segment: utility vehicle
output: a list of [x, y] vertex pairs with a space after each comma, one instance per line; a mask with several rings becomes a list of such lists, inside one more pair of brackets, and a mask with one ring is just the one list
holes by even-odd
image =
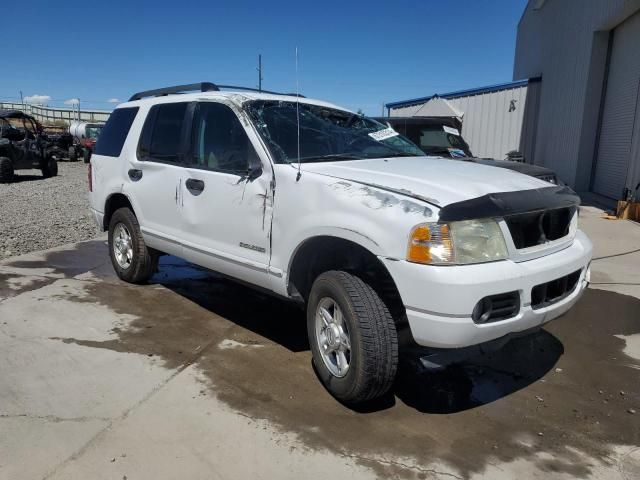
[[19, 110], [0, 110], [0, 183], [11, 183], [14, 179], [14, 171], [21, 169], [40, 169], [44, 178], [56, 176], [58, 171], [57, 161], [50, 151], [50, 145], [42, 128], [35, 118]]

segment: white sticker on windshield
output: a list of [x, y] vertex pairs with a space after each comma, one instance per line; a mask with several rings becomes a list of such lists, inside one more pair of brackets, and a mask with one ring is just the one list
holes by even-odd
[[369, 133], [369, 136], [373, 138], [374, 140], [378, 141], [382, 141], [399, 135], [399, 133], [394, 130], [394, 129], [390, 127], [385, 129], [374, 132]]
[[449, 127], [445, 125], [443, 125], [443, 130], [447, 133], [458, 136], [460, 136], [459, 130], [455, 128]]

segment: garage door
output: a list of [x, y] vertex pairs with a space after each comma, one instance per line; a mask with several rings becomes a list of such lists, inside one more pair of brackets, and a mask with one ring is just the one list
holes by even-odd
[[[640, 13], [636, 13], [614, 30], [607, 86], [605, 94], [605, 101], [602, 118], [598, 153], [592, 191], [614, 199], [619, 199], [626, 184], [632, 160], [632, 145], [640, 140], [634, 138], [634, 128], [636, 121], [640, 122], [638, 103], [640, 84], [640, 55], [638, 47], [640, 43]], [[637, 158], [633, 161], [638, 162]]]

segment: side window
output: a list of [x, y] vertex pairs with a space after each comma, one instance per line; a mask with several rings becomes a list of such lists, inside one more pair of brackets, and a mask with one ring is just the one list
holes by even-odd
[[187, 110], [188, 103], [171, 103], [152, 106], [150, 110], [144, 125], [138, 151], [138, 155], [141, 160], [176, 163], [181, 162], [185, 147], [183, 140], [183, 130], [186, 126], [185, 117]]
[[193, 166], [220, 172], [243, 175], [247, 172], [250, 157], [258, 157], [244, 129], [236, 115], [229, 107], [223, 104], [210, 102], [201, 102], [199, 106], [193, 136]]
[[99, 155], [115, 157], [120, 156], [122, 148], [136, 115], [138, 111], [138, 107], [130, 107], [117, 109], [113, 111], [103, 129], [100, 137], [94, 148], [94, 154]]

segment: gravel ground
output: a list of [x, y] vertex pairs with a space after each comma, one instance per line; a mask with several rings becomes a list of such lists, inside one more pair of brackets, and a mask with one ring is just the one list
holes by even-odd
[[45, 249], [64, 244], [88, 239], [98, 235], [99, 231], [92, 218], [89, 208], [87, 182], [87, 165], [82, 162], [59, 163], [59, 173], [57, 177], [43, 179], [40, 170], [21, 170], [17, 172], [15, 184], [0, 184], [0, 259], [32, 251]]

